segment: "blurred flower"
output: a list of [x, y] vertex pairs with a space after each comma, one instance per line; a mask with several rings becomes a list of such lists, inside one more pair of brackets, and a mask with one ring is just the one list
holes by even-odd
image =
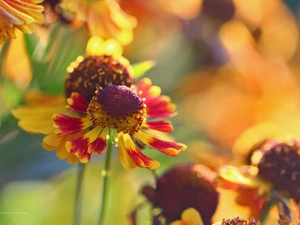
[[196, 209], [192, 208], [187, 208], [189, 209], [184, 210], [182, 214], [181, 215], [181, 220], [178, 220], [171, 223], [171, 225], [203, 225], [203, 223], [201, 217]]
[[116, 1], [112, 0], [100, 0], [95, 1], [83, 0], [62, 0], [60, 5], [64, 9], [70, 12], [75, 14], [77, 19], [86, 23], [91, 35], [96, 35], [101, 37], [105, 39], [111, 38], [115, 39], [122, 45], [127, 45], [132, 41], [133, 37], [133, 30], [137, 22], [135, 18], [125, 13], [120, 7]]
[[[241, 193], [238, 200], [241, 204], [251, 206], [253, 217], [260, 217], [265, 205], [267, 199], [276, 199], [279, 201], [283, 201], [283, 199], [293, 199], [297, 203], [299, 203], [300, 195], [299, 184], [298, 186], [300, 175], [300, 156], [299, 152], [300, 146], [299, 141], [291, 139], [293, 140], [269, 140], [253, 152], [251, 159], [252, 166], [245, 166], [240, 168], [229, 166], [222, 168], [219, 173], [218, 180], [218, 186], [235, 190]], [[249, 201], [249, 199], [258, 199], [255, 201]]]
[[[11, 80], [16, 84], [16, 86], [22, 90], [26, 88], [30, 82], [30, 81], [32, 77], [32, 70], [30, 62], [30, 59], [26, 51], [25, 39], [24, 34], [20, 31], [15, 29], [15, 33], [19, 36], [19, 38], [12, 40], [8, 43], [8, 48], [4, 58], [2, 62], [2, 66], [1, 70], [2, 74]], [[16, 58], [19, 58], [17, 65], [15, 62]], [[0, 46], [0, 48], [0, 53], [2, 50]]]
[[[209, 68], [200, 72], [194, 73], [185, 80], [180, 91], [183, 96], [183, 102], [180, 106], [181, 114], [188, 113], [189, 117], [182, 117], [186, 122], [190, 122], [191, 126], [201, 129], [217, 144], [226, 148], [231, 149], [235, 142], [242, 133], [249, 128], [261, 124], [269, 124], [269, 127], [277, 127], [277, 131], [293, 134], [299, 133], [300, 113], [299, 94], [296, 77], [290, 71], [287, 65], [270, 59], [263, 58], [256, 54], [251, 47], [247, 53], [245, 48], [236, 52], [234, 58], [235, 61], [219, 68]], [[253, 133], [260, 132], [259, 128]], [[237, 46], [236, 50], [241, 48]], [[231, 105], [234, 107], [227, 107]]]
[[254, 219], [250, 220], [242, 219], [238, 217], [237, 218], [231, 219], [224, 219], [221, 221], [215, 223], [212, 225], [263, 225], [260, 221], [252, 220]]
[[[165, 219], [167, 224], [180, 219], [183, 212], [183, 221], [184, 220], [188, 220], [191, 214], [196, 216], [194, 219], [198, 220], [195, 211], [199, 213], [202, 219], [204, 225], [211, 225], [211, 219], [216, 210], [219, 199], [219, 194], [213, 182], [215, 175], [208, 167], [200, 164], [194, 164], [190, 165], [178, 165], [172, 168], [160, 177], [156, 178], [156, 187], [147, 186], [143, 187], [142, 192], [153, 205], [153, 208], [157, 208], [161, 210], [160, 214], [153, 216], [159, 218], [161, 217]], [[193, 208], [196, 209], [188, 212], [184, 214], [184, 210], [189, 208]], [[184, 215], [189, 215], [186, 218]]]
[[35, 31], [35, 24], [43, 22], [44, 18], [42, 13], [44, 9], [43, 6], [37, 4], [44, 0], [20, 0], [16, 1], [10, 0], [1, 0], [0, 3], [0, 45], [4, 43], [7, 35], [12, 38], [16, 38], [15, 31], [14, 33], [14, 28], [17, 28], [23, 32], [31, 34]]
[[300, 142], [297, 140], [292, 140], [285, 142], [281, 142], [272, 140], [267, 142], [253, 154], [252, 159], [252, 163], [258, 163], [258, 176], [273, 185], [275, 189], [281, 192], [288, 197], [294, 199], [298, 203], [300, 203], [300, 191], [299, 187], [300, 179]]
[[53, 116], [56, 128], [55, 133], [58, 136], [63, 137], [83, 132], [83, 135], [66, 143], [67, 151], [76, 155], [81, 163], [86, 163], [90, 161], [90, 154], [101, 154], [105, 151], [107, 135], [109, 135], [111, 140], [116, 140], [118, 147], [118, 153], [120, 161], [125, 168], [129, 169], [137, 166], [152, 169], [158, 168], [159, 163], [143, 154], [138, 147], [146, 145], [165, 154], [172, 156], [176, 156], [180, 151], [186, 149], [185, 145], [179, 143], [160, 140], [160, 135], [152, 131], [172, 132], [173, 128], [169, 121], [160, 119], [170, 117], [175, 114], [175, 105], [171, 103], [167, 96], [160, 96], [160, 88], [152, 85], [150, 79], [144, 78], [138, 83], [136, 88], [132, 89], [126, 86], [114, 85], [108, 86], [104, 88], [100, 87], [96, 92], [90, 103], [86, 101], [84, 97], [77, 92], [73, 92], [71, 96], [68, 100], [68, 108], [73, 111], [82, 114], [80, 118], [64, 114], [57, 114]]
[[201, 8], [202, 7], [200, 7], [203, 0], [187, 0], [189, 1], [180, 0], [172, 1], [172, 2], [165, 0], [157, 0], [162, 9], [169, 13], [171, 13], [183, 19], [191, 19], [197, 16], [198, 15]]
[[[25, 96], [26, 105], [13, 110], [12, 113], [19, 121], [18, 126], [30, 133], [40, 133], [46, 135], [43, 141], [43, 147], [48, 150], [56, 150], [57, 157], [61, 159], [66, 159], [70, 163], [74, 163], [78, 162], [77, 157], [66, 150], [65, 146], [65, 142], [75, 137], [73, 136], [61, 137], [57, 137], [54, 132], [52, 116], [57, 113], [65, 113], [69, 111], [66, 108], [66, 102], [73, 91], [79, 92], [84, 96], [86, 101], [90, 101], [96, 88], [104, 87], [113, 84], [131, 86], [134, 81], [130, 65], [127, 59], [121, 56], [122, 52], [122, 48], [113, 40], [104, 41], [98, 37], [94, 36], [88, 42], [85, 56], [79, 56], [67, 69], [68, 73], [65, 82], [65, 95], [55, 95], [43, 94], [36, 91], [29, 91]], [[71, 112], [71, 115], [75, 114]]]

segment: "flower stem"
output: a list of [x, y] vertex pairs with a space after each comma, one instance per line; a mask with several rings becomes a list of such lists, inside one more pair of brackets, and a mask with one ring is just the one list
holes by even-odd
[[77, 179], [76, 189], [75, 200], [74, 218], [73, 224], [75, 225], [79, 225], [80, 224], [81, 212], [81, 203], [82, 187], [83, 175], [84, 177], [85, 164], [79, 163]]
[[105, 166], [103, 170], [102, 169], [103, 183], [102, 198], [101, 203], [101, 207], [99, 220], [98, 224], [101, 225], [103, 225], [103, 223], [107, 208], [107, 203], [109, 192], [109, 187], [110, 169], [111, 159], [113, 146], [113, 142], [112, 138], [111, 133], [109, 133], [109, 137], [107, 139], [107, 149], [105, 162]]
[[268, 199], [264, 207], [259, 219], [261, 222], [265, 222], [269, 215], [271, 208], [275, 205], [276, 201], [276, 199], [272, 197], [269, 199]]

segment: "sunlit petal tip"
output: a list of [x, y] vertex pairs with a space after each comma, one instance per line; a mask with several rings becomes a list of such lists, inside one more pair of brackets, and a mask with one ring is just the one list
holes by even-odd
[[178, 144], [180, 147], [181, 145], [181, 151], [182, 151], [186, 150], [187, 146], [185, 144], [179, 143]]
[[60, 136], [64, 136], [72, 134], [77, 133], [84, 130], [93, 124], [92, 123], [88, 118], [78, 118], [72, 117], [62, 114], [54, 114], [52, 118], [54, 122], [54, 125], [52, 125], [56, 128], [55, 133], [56, 135]]
[[103, 49], [104, 53], [105, 54], [112, 55], [116, 57], [120, 57], [121, 56], [123, 52], [123, 48], [121, 46], [116, 40], [112, 39], [109, 39], [105, 41]]
[[149, 169], [153, 170], [158, 168], [160, 165], [160, 163], [158, 161], [154, 160], [150, 162], [148, 168]]
[[100, 37], [95, 35], [91, 37], [88, 41], [86, 49], [86, 54], [89, 55], [96, 55], [103, 54], [103, 52], [104, 40]]
[[71, 95], [71, 97], [67, 99], [68, 106], [67, 107], [67, 108], [76, 112], [82, 113], [85, 114], [89, 104], [79, 93], [75, 92], [74, 91]]

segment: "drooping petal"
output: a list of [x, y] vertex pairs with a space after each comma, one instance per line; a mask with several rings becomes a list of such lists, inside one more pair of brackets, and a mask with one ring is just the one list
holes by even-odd
[[127, 152], [125, 146], [124, 147], [123, 135], [121, 132], [118, 136], [118, 146], [119, 144], [118, 151], [118, 157], [122, 165], [125, 169], [132, 169], [138, 166], [136, 164]]
[[86, 135], [82, 135], [82, 136], [73, 140], [66, 142], [66, 144], [65, 146], [68, 152], [72, 153], [76, 156], [77, 156], [79, 161], [82, 163], [88, 163], [90, 160], [90, 155], [88, 152], [88, 147], [89, 143], [90, 143], [88, 138], [86, 138]]
[[66, 149], [64, 145], [60, 145], [60, 147], [59, 145], [56, 152], [56, 156], [60, 159], [62, 160], [67, 158], [70, 154]]
[[[135, 145], [128, 134], [124, 134], [120, 133], [118, 137], [119, 137], [119, 152], [121, 151], [125, 151], [131, 158], [137, 166], [150, 169], [154, 169], [158, 167], [159, 167], [160, 163], [155, 160], [148, 157], [141, 152]], [[130, 166], [131, 161], [125, 158], [128, 157], [123, 153], [125, 152], [121, 152], [121, 155], [119, 155], [120, 160], [122, 164], [123, 165]]]
[[66, 107], [69, 109], [76, 112], [85, 114], [87, 110], [88, 106], [89, 103], [78, 93], [77, 92], [73, 92], [71, 95], [71, 97], [67, 99], [68, 106]]
[[[98, 129], [98, 134], [99, 136], [91, 143], [89, 145], [88, 152], [92, 154], [102, 154], [106, 148], [106, 138], [108, 131], [108, 129], [104, 129], [101, 131], [102, 127], [98, 126], [100, 127], [95, 128], [94, 130]], [[101, 132], [100, 135], [99, 134], [99, 132]]]
[[70, 164], [74, 164], [78, 163], [79, 160], [78, 159], [74, 154], [69, 154], [69, 155], [66, 160], [68, 160], [66, 161]]
[[55, 114], [53, 117], [54, 125], [55, 129], [56, 127], [55, 134], [59, 136], [64, 136], [72, 134], [77, 133], [86, 129], [92, 125], [92, 122], [88, 119], [90, 118], [78, 118], [72, 117], [62, 114]]
[[[104, 129], [102, 133], [101, 134], [102, 127], [98, 126], [97, 127], [93, 129], [87, 133], [81, 136], [80, 137], [67, 142], [66, 145], [66, 150], [70, 152], [75, 154], [78, 158], [80, 162], [85, 163], [89, 161], [90, 157], [90, 153], [99, 154], [103, 152], [105, 150], [106, 146], [105, 137], [106, 139], [107, 129]], [[102, 136], [105, 135], [105, 136], [103, 140]]]
[[146, 127], [150, 129], [166, 132], [171, 132], [173, 131], [173, 127], [170, 121], [163, 120], [165, 121], [147, 121], [144, 125], [143, 123], [143, 127]]
[[143, 142], [150, 147], [155, 149], [163, 153], [171, 156], [175, 156], [179, 154], [179, 152], [185, 150], [186, 148], [187, 147], [183, 144], [175, 142], [171, 142], [157, 139], [145, 133], [140, 130], [136, 135], [136, 137], [140, 139]]
[[57, 149], [60, 144], [61, 144], [63, 137], [59, 137], [53, 132], [43, 138], [43, 144], [42, 142], [43, 147], [47, 150], [53, 150]]

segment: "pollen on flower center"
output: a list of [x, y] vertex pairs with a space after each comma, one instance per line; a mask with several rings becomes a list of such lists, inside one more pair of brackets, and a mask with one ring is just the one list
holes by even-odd
[[97, 126], [108, 127], [116, 129], [118, 133], [120, 132], [127, 133], [132, 135], [138, 131], [142, 124], [145, 119], [145, 105], [142, 99], [138, 94], [128, 87], [124, 86], [113, 85], [97, 91], [95, 96], [91, 101], [88, 108], [88, 115], [93, 122]]
[[95, 94], [96, 88], [104, 88], [110, 85], [124, 85], [130, 87], [134, 81], [134, 79], [127, 66], [120, 62], [111, 55], [94, 55], [92, 56], [80, 57], [68, 67], [67, 71], [68, 73], [65, 82], [65, 91], [66, 97], [70, 97], [72, 92], [78, 92], [89, 102]]

